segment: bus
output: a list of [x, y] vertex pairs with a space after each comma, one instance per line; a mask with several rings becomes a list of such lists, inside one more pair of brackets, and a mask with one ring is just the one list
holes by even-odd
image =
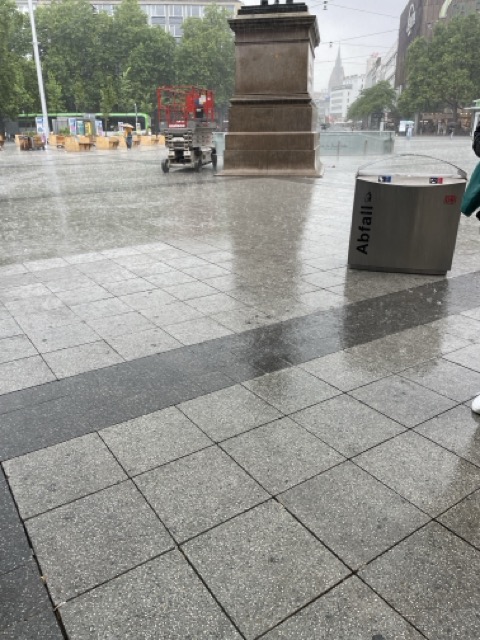
[[[129, 124], [136, 128], [136, 123], [143, 132], [147, 132], [151, 127], [151, 118], [148, 114], [140, 112], [126, 112], [124, 113], [110, 113], [108, 119], [108, 131], [118, 130], [121, 124]], [[55, 128], [53, 125], [53, 120], [60, 119], [76, 118], [81, 120], [86, 118], [90, 119], [93, 115], [96, 120], [101, 120], [104, 124], [104, 118], [102, 113], [93, 113], [89, 114], [76, 112], [59, 112], [57, 113], [48, 113], [49, 128], [52, 132]], [[36, 119], [42, 117], [42, 113], [22, 114], [18, 115], [17, 120], [19, 132], [36, 130]]]

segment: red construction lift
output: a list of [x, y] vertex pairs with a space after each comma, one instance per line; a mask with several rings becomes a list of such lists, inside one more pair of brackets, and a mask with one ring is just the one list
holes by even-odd
[[159, 121], [165, 123], [163, 131], [165, 138], [165, 144], [168, 150], [168, 157], [161, 162], [162, 169], [166, 174], [172, 166], [192, 167], [197, 172], [206, 164], [211, 163], [215, 169], [217, 162], [217, 157], [213, 138], [213, 134], [216, 129], [213, 91], [190, 85], [188, 86], [162, 86], [157, 89], [158, 113]]

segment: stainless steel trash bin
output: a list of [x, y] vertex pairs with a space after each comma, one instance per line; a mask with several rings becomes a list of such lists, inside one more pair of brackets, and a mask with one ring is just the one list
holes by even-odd
[[[451, 268], [460, 216], [460, 207], [466, 183], [466, 173], [454, 165], [426, 156], [415, 156], [447, 164], [455, 169], [455, 173], [444, 173], [416, 174], [386, 173], [373, 173], [370, 168], [374, 163], [361, 167], [357, 173], [348, 258], [349, 267], [358, 269], [429, 274], [444, 274]], [[393, 160], [405, 156], [394, 156]]]

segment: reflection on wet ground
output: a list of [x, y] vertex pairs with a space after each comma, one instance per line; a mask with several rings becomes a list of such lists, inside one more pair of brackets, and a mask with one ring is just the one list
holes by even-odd
[[[0, 590], [13, 595], [1, 609], [6, 638], [61, 638], [48, 596], [52, 599], [65, 636], [74, 640], [90, 638], [342, 638], [443, 639], [480, 637], [477, 604], [480, 593], [480, 422], [467, 405], [480, 390], [480, 238], [477, 219], [461, 221], [453, 268], [447, 277], [350, 271], [345, 267], [357, 158], [327, 159], [324, 179], [236, 179], [215, 177], [213, 170], [160, 172], [161, 149], [73, 154], [57, 151], [22, 153], [8, 143], [0, 156], [0, 458], [2, 462]], [[397, 140], [397, 152], [425, 153], [447, 159], [470, 172], [475, 163], [468, 139]], [[46, 578], [47, 595], [33, 558]]]

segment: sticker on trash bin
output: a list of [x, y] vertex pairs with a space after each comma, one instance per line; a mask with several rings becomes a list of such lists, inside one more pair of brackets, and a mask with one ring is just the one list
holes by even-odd
[[443, 184], [443, 177], [430, 177], [429, 180], [429, 184]]
[[378, 182], [381, 183], [391, 183], [392, 181], [392, 176], [384, 175], [378, 177]]
[[446, 195], [444, 199], [444, 204], [451, 205], [452, 205], [456, 204], [457, 200], [457, 199], [456, 195]]

